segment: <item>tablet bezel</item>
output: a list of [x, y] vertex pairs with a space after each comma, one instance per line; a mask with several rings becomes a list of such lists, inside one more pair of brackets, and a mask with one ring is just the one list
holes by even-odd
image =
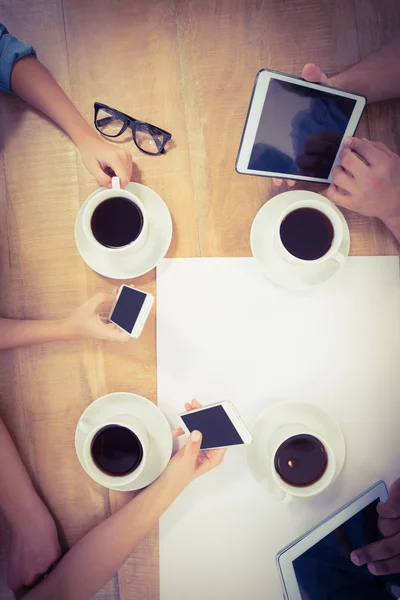
[[388, 492], [384, 481], [379, 481], [338, 510], [305, 534], [283, 549], [277, 555], [276, 560], [283, 590], [285, 595], [286, 600], [302, 600], [293, 565], [293, 561], [334, 530], [375, 500], [386, 501], [388, 496]]
[[[333, 167], [340, 163], [339, 155], [344, 146], [344, 140], [349, 136], [353, 136], [361, 118], [363, 110], [366, 104], [366, 98], [361, 95], [351, 93], [341, 89], [308, 82], [302, 79], [267, 69], [263, 69], [257, 74], [241, 140], [235, 166], [237, 173], [303, 181], [310, 181], [330, 184]], [[323, 91], [332, 94], [349, 98], [356, 101], [350, 120], [344, 134], [338, 151], [327, 179], [309, 177], [284, 173], [265, 171], [260, 171], [248, 168], [249, 162], [253, 148], [256, 135], [266, 96], [271, 79], [276, 79], [292, 83], [301, 86]]]

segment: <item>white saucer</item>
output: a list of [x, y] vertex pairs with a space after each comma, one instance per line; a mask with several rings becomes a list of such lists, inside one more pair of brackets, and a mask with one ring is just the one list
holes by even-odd
[[331, 261], [317, 265], [313, 265], [313, 277], [311, 281], [309, 266], [291, 264], [278, 256], [274, 247], [274, 239], [276, 223], [279, 222], [280, 215], [294, 202], [306, 200], [314, 195], [318, 196], [319, 201], [325, 201], [336, 211], [343, 225], [343, 241], [339, 250], [342, 255], [347, 256], [350, 248], [350, 235], [347, 223], [341, 211], [323, 197], [313, 192], [301, 190], [294, 190], [277, 195], [264, 204], [257, 214], [253, 222], [250, 238], [252, 252], [267, 277], [274, 283], [282, 287], [297, 291], [308, 290], [327, 281], [340, 270], [340, 265], [334, 261]]
[[75, 227], [75, 240], [79, 253], [88, 266], [101, 275], [115, 279], [129, 279], [138, 277], [152, 270], [165, 255], [170, 245], [172, 237], [172, 219], [168, 207], [159, 195], [151, 189], [139, 183], [131, 182], [125, 188], [139, 198], [145, 208], [149, 223], [149, 233], [147, 241], [141, 249], [129, 256], [122, 256], [108, 253], [106, 249], [102, 250], [94, 249], [84, 234], [82, 223], [82, 216], [85, 207], [90, 198], [105, 188], [98, 188], [83, 204], [77, 216]]
[[284, 501], [285, 493], [276, 483], [270, 471], [270, 465], [271, 459], [268, 454], [268, 444], [271, 434], [281, 426], [291, 423], [298, 423], [303, 424], [311, 430], [321, 435], [332, 448], [336, 461], [336, 470], [331, 483], [338, 477], [344, 465], [346, 452], [344, 436], [339, 425], [333, 418], [320, 408], [311, 404], [296, 402], [283, 402], [269, 407], [258, 417], [251, 429], [253, 443], [246, 447], [246, 454], [249, 470], [258, 483], [271, 494], [280, 500]]
[[146, 427], [150, 442], [146, 467], [143, 472], [135, 481], [123, 486], [107, 487], [119, 491], [129, 491], [141, 489], [149, 485], [159, 477], [165, 469], [171, 457], [173, 441], [170, 425], [161, 410], [150, 401], [136, 394], [125, 392], [116, 392], [104, 396], [91, 403], [82, 414], [76, 429], [75, 444], [77, 455], [82, 467], [86, 470], [81, 458], [85, 437], [85, 433], [79, 428], [79, 424], [82, 420], [91, 422], [94, 426], [108, 419], [112, 422], [112, 417], [117, 414], [131, 414], [139, 418]]

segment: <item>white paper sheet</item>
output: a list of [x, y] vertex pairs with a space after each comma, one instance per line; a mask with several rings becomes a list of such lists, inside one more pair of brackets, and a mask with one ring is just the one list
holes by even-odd
[[390, 483], [400, 472], [400, 298], [399, 259], [395, 257], [352, 257], [338, 276], [311, 293], [295, 294], [281, 290], [269, 283], [252, 258], [164, 259], [157, 270], [158, 403], [174, 427], [178, 425], [177, 413], [182, 412], [184, 402], [195, 397], [204, 403], [230, 399], [249, 426], [265, 407], [280, 399], [312, 402], [322, 407], [338, 420], [346, 437], [347, 455], [344, 471], [335, 483], [318, 497], [285, 505], [274, 499], [255, 482], [247, 470], [244, 449], [230, 449], [222, 466], [191, 484], [160, 520], [160, 556], [161, 600], [279, 600], [282, 596], [275, 561], [276, 552], [378, 479]]

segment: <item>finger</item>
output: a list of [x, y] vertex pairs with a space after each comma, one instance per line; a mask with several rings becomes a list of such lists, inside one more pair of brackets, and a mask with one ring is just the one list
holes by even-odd
[[316, 83], [320, 83], [326, 85], [330, 85], [327, 77], [321, 70], [318, 66], [312, 63], [309, 63], [304, 66], [302, 70], [301, 77], [307, 81]]
[[191, 403], [187, 402], [184, 405], [185, 410], [188, 411], [192, 410], [192, 406]]
[[202, 440], [202, 435], [199, 431], [195, 430], [190, 433], [188, 441], [186, 445], [185, 453], [189, 455], [194, 462], [195, 462], [199, 454]]
[[282, 185], [283, 181], [284, 180], [280, 179], [273, 178], [273, 181], [274, 185], [278, 187]]
[[[374, 145], [377, 149], [383, 151], [387, 156], [392, 157], [393, 155], [393, 153], [386, 145], [379, 141], [376, 141], [370, 140], [370, 143]], [[365, 139], [367, 138], [362, 138], [363, 140], [368, 142], [369, 140]]]
[[287, 183], [289, 187], [291, 187], [295, 186], [296, 182], [295, 180], [287, 180]]
[[328, 189], [326, 193], [329, 200], [335, 204], [343, 207], [348, 199], [349, 194], [340, 188], [334, 184], [331, 184]]
[[390, 496], [386, 503], [379, 503], [377, 507], [377, 511], [380, 516], [386, 519], [396, 519], [400, 517], [400, 505], [390, 502]]
[[349, 148], [344, 148], [346, 149], [342, 150], [339, 157], [341, 166], [353, 176], [364, 177], [366, 176], [368, 167], [359, 157], [358, 155]]
[[349, 193], [353, 193], [355, 186], [355, 182], [354, 177], [347, 173], [345, 171], [341, 166], [336, 166], [332, 171], [332, 180], [335, 185], [345, 191]]
[[97, 312], [97, 311], [102, 304], [109, 303], [114, 301], [114, 298], [112, 294], [108, 293], [98, 293], [87, 301], [87, 307], [93, 312]]
[[373, 562], [368, 564], [368, 570], [374, 575], [382, 576], [383, 575], [395, 574], [400, 572], [400, 555], [396, 556], [384, 561], [379, 561]]
[[351, 560], [355, 565], [360, 566], [368, 563], [392, 558], [400, 552], [400, 533], [393, 536], [367, 545], [352, 552], [350, 556]]
[[380, 531], [384, 537], [390, 537], [400, 532], [400, 518], [386, 518], [378, 517], [378, 527]]
[[93, 176], [97, 179], [98, 183], [103, 187], [107, 188], [111, 183], [111, 177], [106, 174], [103, 170], [99, 162], [94, 158], [89, 162], [88, 167]]
[[195, 409], [200, 408], [202, 408], [202, 405], [195, 399], [193, 399], [191, 403], [191, 407]]
[[173, 437], [176, 438], [181, 436], [184, 435], [185, 432], [184, 431], [182, 428], [176, 428], [172, 433]]
[[130, 158], [126, 157], [122, 158], [118, 155], [116, 157], [109, 161], [109, 165], [120, 179], [121, 188], [125, 188], [129, 182], [132, 172], [132, 162]]
[[365, 138], [362, 139], [349, 137], [345, 139], [344, 145], [354, 151], [362, 157], [368, 164], [373, 166], [380, 160], [382, 151], [377, 148], [374, 144]]

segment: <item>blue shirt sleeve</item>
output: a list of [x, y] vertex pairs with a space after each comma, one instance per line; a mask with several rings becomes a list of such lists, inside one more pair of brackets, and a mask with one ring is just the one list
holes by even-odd
[[21, 42], [11, 35], [3, 24], [0, 24], [0, 90], [5, 92], [12, 93], [10, 82], [11, 73], [14, 63], [21, 58], [29, 54], [36, 55], [34, 48]]

